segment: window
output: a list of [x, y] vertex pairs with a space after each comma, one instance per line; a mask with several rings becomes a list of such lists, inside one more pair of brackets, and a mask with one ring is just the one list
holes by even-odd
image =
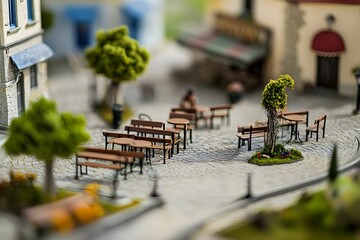
[[30, 22], [35, 20], [34, 13], [34, 11], [33, 0], [27, 0], [27, 5], [28, 21]]
[[17, 100], [18, 114], [20, 115], [25, 109], [24, 89], [24, 78], [22, 73], [19, 80], [17, 83]]
[[17, 27], [16, 10], [16, 0], [8, 0], [9, 8], [9, 14], [10, 28], [14, 28]]
[[30, 67], [30, 87], [33, 88], [37, 87], [38, 83], [37, 82], [37, 67], [38, 66], [34, 65]]

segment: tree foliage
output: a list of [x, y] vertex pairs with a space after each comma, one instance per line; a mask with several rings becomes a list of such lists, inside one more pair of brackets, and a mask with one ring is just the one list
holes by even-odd
[[294, 85], [295, 81], [290, 77], [292, 76], [285, 74], [287, 75], [281, 75], [278, 79], [274, 80], [270, 80], [270, 81], [265, 87], [265, 88], [262, 93], [263, 98], [262, 101], [262, 106], [266, 111], [268, 110], [277, 109], [275, 110], [281, 109], [281, 110], [285, 108], [287, 104], [287, 95], [285, 91], [286, 87], [288, 87], [292, 89], [294, 89]]
[[287, 95], [285, 89], [288, 87], [294, 89], [294, 81], [291, 76], [287, 75], [281, 75], [278, 79], [274, 80], [270, 80], [270, 81], [265, 87], [262, 93], [263, 98], [261, 104], [263, 108], [266, 112], [268, 119], [268, 126], [267, 137], [265, 141], [265, 148], [269, 149], [272, 154], [273, 151], [276, 144], [277, 139], [278, 127], [278, 110], [281, 110], [285, 108], [287, 104]]
[[97, 73], [106, 77], [115, 83], [119, 83], [125, 81], [134, 80], [139, 75], [144, 72], [149, 61], [149, 52], [144, 48], [139, 46], [139, 44], [136, 40], [129, 37], [129, 32], [127, 26], [121, 26], [107, 31], [103, 30], [98, 31], [96, 35], [96, 45], [93, 47], [86, 50], [85, 55], [87, 61], [90, 67], [94, 69]]
[[79, 144], [85, 143], [89, 138], [89, 136], [85, 129], [85, 119], [81, 116], [74, 116], [69, 113], [57, 113], [56, 103], [42, 98], [35, 102], [32, 102], [28, 110], [23, 113], [20, 117], [12, 120], [9, 130], [9, 136], [4, 145], [6, 152], [10, 155], [17, 155], [21, 154], [32, 155], [39, 160], [52, 161], [56, 156], [65, 158], [69, 157], [78, 150]]
[[31, 103], [29, 108], [19, 117], [12, 120], [9, 129], [9, 134], [8, 138], [4, 144], [4, 148], [8, 155], [18, 155], [23, 154], [33, 156], [37, 159], [45, 162], [45, 190], [50, 194], [54, 194], [54, 183], [52, 171], [53, 160], [57, 157], [67, 158], [79, 150], [79, 146], [89, 140], [90, 136], [85, 129], [85, 119], [81, 116], [75, 116], [69, 113], [58, 113], [55, 102], [41, 98], [39, 100]]

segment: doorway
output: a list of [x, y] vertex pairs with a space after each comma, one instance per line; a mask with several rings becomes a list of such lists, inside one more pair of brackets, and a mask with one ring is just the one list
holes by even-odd
[[338, 88], [338, 68], [339, 58], [338, 56], [334, 57], [331, 57], [317, 56], [317, 86], [320, 87], [329, 89], [333, 90], [337, 90]]

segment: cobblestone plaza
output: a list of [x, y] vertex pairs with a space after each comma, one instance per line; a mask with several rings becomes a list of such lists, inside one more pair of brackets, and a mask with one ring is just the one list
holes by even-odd
[[[228, 204], [246, 193], [246, 178], [248, 173], [252, 173], [252, 188], [255, 193], [298, 181], [328, 171], [329, 159], [334, 143], [338, 144], [340, 164], [346, 164], [357, 150], [357, 142], [355, 138], [360, 135], [360, 115], [352, 115], [355, 99], [345, 98], [324, 93], [302, 95], [295, 91], [289, 92], [288, 110], [309, 109], [309, 123], [322, 114], [328, 114], [325, 139], [321, 138], [316, 142], [314, 138], [302, 143], [293, 141], [286, 145], [300, 149], [304, 156], [304, 160], [291, 164], [260, 167], [247, 163], [251, 155], [262, 147], [263, 143], [260, 139], [256, 139], [252, 147], [254, 151], [247, 151], [247, 147], [237, 148], [236, 130], [238, 125], [248, 124], [265, 119], [264, 111], [260, 108], [261, 92], [249, 93], [240, 103], [234, 105], [231, 114], [230, 126], [220, 126], [218, 121], [215, 129], [196, 129], [193, 134], [193, 143], [163, 164], [161, 154], [154, 157], [152, 167], [145, 165], [145, 172], [142, 176], [136, 172], [129, 175], [127, 180], [121, 179], [118, 188], [118, 195], [148, 197], [152, 187], [152, 175], [155, 171], [159, 179], [159, 192], [166, 203], [163, 207], [155, 210], [124, 226], [107, 231], [100, 239], [115, 239], [119, 235], [126, 239], [172, 239], [186, 226], [197, 219]], [[209, 105], [225, 103], [226, 97], [223, 91], [210, 86], [202, 86], [196, 83], [190, 83], [185, 79], [181, 81], [172, 79], [169, 70], [184, 63], [185, 56], [174, 57], [173, 46], [167, 46], [157, 55], [153, 57], [148, 72], [136, 82], [124, 84], [123, 90], [127, 104], [135, 111], [134, 118], [139, 113], [146, 113], [156, 120], [166, 122], [171, 107], [177, 106], [180, 97], [190, 85], [195, 86], [201, 105]], [[91, 96], [89, 92], [89, 81], [93, 74], [85, 68], [72, 69], [58, 66], [50, 72], [49, 81], [50, 97], [57, 101], [60, 111], [67, 111], [85, 115], [92, 140], [86, 145], [100, 147], [104, 146], [103, 130], [108, 128], [90, 108]], [[114, 171], [101, 169], [89, 169], [89, 175], [81, 176], [79, 180], [75, 180], [75, 159], [71, 159], [58, 159], [55, 164], [54, 173], [57, 186], [73, 189], [79, 189], [87, 183], [96, 181], [103, 184], [103, 192], [109, 193]], [[1, 151], [0, 177], [7, 176], [9, 169], [36, 172], [42, 181], [44, 169], [43, 163], [28, 157], [8, 157]], [[142, 100], [140, 86], [147, 81], [155, 85], [155, 99], [146, 102]], [[305, 141], [305, 127], [300, 125], [300, 137]], [[285, 136], [279, 140], [285, 144], [289, 137], [285, 130]], [[121, 132], [126, 123], [125, 121], [120, 128]], [[284, 204], [288, 203], [285, 197]]]

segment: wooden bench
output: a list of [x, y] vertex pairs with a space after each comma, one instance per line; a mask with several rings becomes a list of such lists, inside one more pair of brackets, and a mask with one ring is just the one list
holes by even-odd
[[[195, 128], [194, 124], [195, 118], [195, 114], [187, 113], [172, 112], [169, 114], [169, 118], [181, 118], [189, 120], [190, 122], [187, 126], [187, 130], [189, 130], [189, 135], [190, 143], [192, 143], [192, 137], [193, 129]], [[167, 130], [171, 130], [178, 134], [180, 133], [180, 131], [183, 127], [184, 126], [179, 126], [175, 125], [175, 127], [171, 129], [167, 129]]]
[[[177, 148], [177, 153], [179, 153], [179, 149], [180, 139], [176, 137], [174, 132], [173, 131], [154, 129], [146, 128], [130, 126], [125, 126], [125, 131], [127, 131], [127, 133], [133, 132], [134, 133], [139, 134], [143, 137], [151, 137], [148, 135], [157, 135], [160, 137], [155, 141], [160, 141], [160, 139], [169, 139], [167, 140], [161, 140], [162, 142], [162, 149], [164, 154], [163, 158], [165, 163], [166, 156], [166, 152], [171, 150], [171, 154], [168, 156], [172, 156], [174, 152], [174, 148], [176, 144]], [[161, 148], [159, 146], [155, 144], [155, 145], [148, 147], [150, 148], [157, 149]]]
[[[100, 168], [104, 168], [111, 169], [115, 170], [114, 181], [117, 181], [117, 177], [119, 173], [122, 169], [125, 169], [124, 174], [125, 180], [127, 175], [126, 170], [127, 164], [133, 164], [137, 157], [140, 161], [140, 174], [142, 174], [143, 162], [144, 157], [144, 153], [137, 152], [123, 151], [104, 149], [99, 148], [85, 147], [80, 152], [76, 153], [76, 172], [75, 179], [78, 179], [79, 167], [80, 169], [80, 174], [88, 174], [87, 167]], [[87, 160], [85, 161], [79, 161], [79, 157]], [[85, 168], [85, 172], [82, 171], [82, 166], [86, 167]], [[97, 160], [97, 162], [93, 162], [88, 160]]]
[[29, 222], [34, 226], [39, 229], [44, 229], [52, 227], [52, 220], [57, 211], [62, 210], [60, 211], [65, 211], [70, 214], [72, 213], [75, 207], [79, 204], [83, 205], [84, 204], [94, 204], [94, 199], [87, 195], [81, 193], [70, 197], [65, 198], [61, 200], [24, 209], [22, 213], [25, 220]]
[[310, 137], [312, 137], [312, 133], [316, 133], [316, 142], [318, 142], [318, 138], [319, 132], [322, 128], [323, 134], [323, 138], [325, 137], [325, 133], [326, 121], [327, 115], [323, 115], [316, 119], [315, 118], [314, 124], [306, 128], [306, 141], [308, 141], [308, 136], [309, 132], [311, 134]]
[[246, 143], [244, 142], [247, 141], [248, 143], [248, 151], [251, 151], [252, 139], [261, 137], [265, 139], [266, 134], [267, 130], [267, 126], [255, 126], [251, 125], [249, 126], [239, 126], [238, 129], [238, 134], [236, 135], [238, 138], [238, 148], [239, 148]]
[[220, 118], [222, 123], [226, 118], [228, 127], [230, 124], [230, 111], [232, 107], [232, 105], [230, 104], [221, 104], [223, 105], [219, 105], [211, 106], [209, 107], [211, 112], [210, 121], [210, 128], [213, 128], [214, 126], [214, 119], [216, 118]]
[[[122, 133], [115, 132], [103, 131], [103, 135], [105, 136], [105, 148], [107, 148], [107, 146], [110, 142], [112, 145], [112, 149], [114, 149], [114, 144], [111, 139], [118, 138], [130, 138], [136, 140], [143, 140], [151, 142], [153, 144], [149, 147], [146, 147], [153, 150], [152, 156], [154, 156], [154, 150], [162, 150], [165, 157], [168, 152], [168, 158], [172, 157], [171, 156], [171, 152], [170, 152], [172, 145], [172, 140], [168, 138], [150, 137], [137, 136], [132, 134]], [[151, 165], [151, 158], [149, 158], [150, 163]], [[164, 161], [165, 163], [165, 158]]]
[[206, 114], [205, 115], [203, 111], [200, 111], [196, 108], [171, 108], [171, 112], [182, 113], [194, 114], [194, 127], [197, 128], [199, 123], [199, 121], [204, 121], [206, 127], [207, 125], [208, 127], [208, 120], [210, 120], [211, 116]]

